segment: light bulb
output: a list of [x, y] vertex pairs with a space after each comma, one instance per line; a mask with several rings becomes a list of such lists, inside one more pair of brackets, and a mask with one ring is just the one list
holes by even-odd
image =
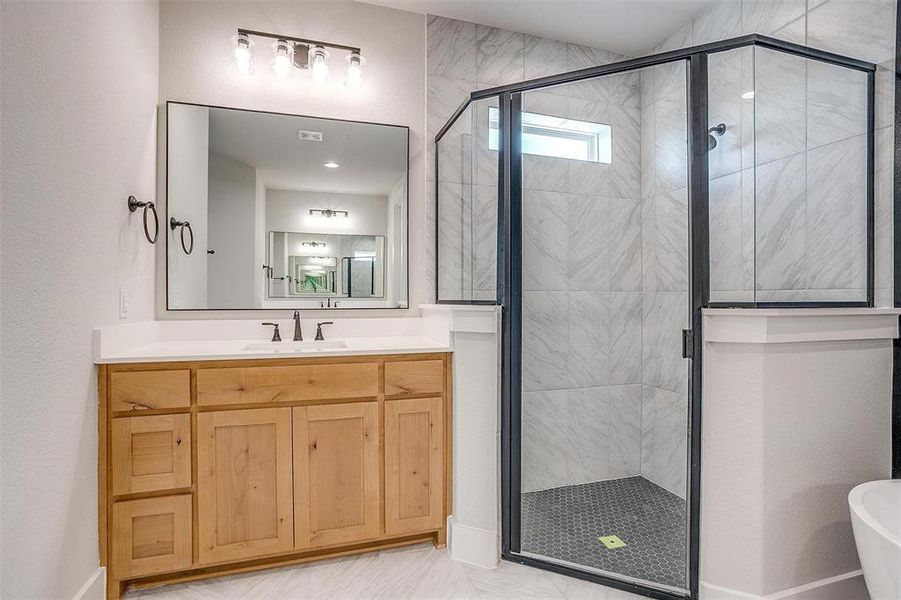
[[310, 53], [310, 60], [312, 79], [316, 82], [325, 82], [329, 77], [329, 68], [327, 63], [328, 53], [323, 46], [317, 45], [311, 48]]
[[293, 48], [288, 44], [286, 40], [277, 40], [272, 46], [275, 52], [272, 64], [272, 69], [276, 76], [282, 79], [286, 79], [290, 77], [291, 73], [293, 58]]
[[251, 49], [253, 42], [247, 34], [240, 33], [233, 38], [234, 48], [234, 59], [236, 68], [241, 75], [249, 75], [253, 73], [253, 58]]
[[348, 63], [345, 76], [345, 86], [351, 88], [357, 89], [361, 87], [362, 81], [362, 73], [364, 60], [359, 51], [351, 51], [347, 59]]

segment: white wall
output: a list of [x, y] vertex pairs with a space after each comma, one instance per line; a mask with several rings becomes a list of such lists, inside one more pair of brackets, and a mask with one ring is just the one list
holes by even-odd
[[192, 106], [175, 106], [169, 119], [174, 140], [169, 144], [168, 189], [172, 201], [168, 215], [180, 221], [190, 221], [195, 241], [195, 250], [188, 256], [181, 247], [181, 228], [170, 229], [165, 211], [160, 210], [165, 222], [160, 247], [168, 240], [168, 272], [172, 284], [169, 290], [169, 306], [173, 308], [207, 307], [207, 263], [205, 250], [208, 242], [209, 132], [209, 111], [206, 107]]
[[70, 599], [98, 569], [97, 490], [97, 407], [96, 372], [91, 362], [92, 327], [117, 322], [118, 288], [129, 291], [129, 321], [153, 318], [153, 250], [143, 237], [139, 214], [128, 213], [125, 202], [130, 193], [144, 200], [154, 200], [158, 71], [158, 8], [155, 2], [104, 3], [96, 2], [3, 2], [0, 6], [0, 160], [2, 167], [3, 220], [0, 229], [2, 327], [0, 331], [0, 378], [3, 382], [0, 428], [0, 468], [3, 480], [0, 502], [0, 597], [7, 599]]
[[[207, 305], [211, 308], [252, 307], [261, 300], [255, 284], [258, 271], [262, 273], [262, 267], [256, 268], [255, 246], [257, 234], [253, 227], [256, 220], [256, 168], [219, 154], [210, 154], [209, 161], [208, 242], [207, 247], [197, 246], [196, 250], [207, 262]], [[206, 254], [207, 248], [213, 249], [216, 254]]]
[[386, 252], [387, 281], [391, 282], [386, 292], [389, 305], [395, 305], [399, 299], [406, 297], [406, 271], [402, 268], [398, 268], [408, 259], [403, 243], [407, 230], [403, 224], [403, 218], [406, 213], [407, 186], [407, 177], [401, 177], [388, 194], [387, 211], [387, 235], [388, 241]]
[[[425, 271], [424, 255], [425, 203], [424, 191], [425, 65], [425, 20], [424, 16], [343, 0], [335, 1], [285, 2], [164, 2], [160, 9], [160, 101], [177, 100], [233, 107], [406, 125], [411, 128], [410, 151], [410, 214], [411, 306], [416, 307], [420, 301]], [[333, 60], [333, 79], [325, 86], [316, 86], [302, 76], [284, 82], [271, 75], [263, 61], [257, 61], [255, 77], [245, 78], [236, 73], [229, 59], [230, 42], [238, 27], [276, 32], [361, 46], [366, 60], [363, 89], [354, 91], [342, 87], [342, 62]], [[222, 317], [215, 313], [192, 313], [192, 317]], [[158, 306], [164, 306], [164, 292], [158, 294]], [[241, 317], [260, 316], [238, 312]]]
[[[268, 189], [266, 193], [266, 231], [277, 231], [330, 234], [387, 235], [387, 209], [388, 201], [386, 196], [375, 196], [306, 191]], [[346, 210], [350, 213], [348, 217], [338, 216], [329, 218], [318, 215], [310, 215], [308, 210], [317, 208], [339, 210]]]
[[[705, 317], [701, 506], [701, 585], [722, 588], [708, 598], [770, 598], [787, 589], [855, 572], [859, 568], [846, 496], [857, 483], [890, 477], [892, 337], [897, 335], [897, 315], [829, 315], [814, 311], [752, 311], [739, 309]], [[851, 595], [829, 595], [823, 589], [809, 597], [852, 599]]]
[[262, 177], [258, 171], [255, 182], [254, 225], [255, 238], [254, 243], [254, 266], [256, 270], [254, 278], [254, 307], [261, 307], [265, 293], [266, 279], [261, 265], [267, 264], [266, 246], [268, 238], [268, 234], [265, 229], [266, 199], [266, 188]]

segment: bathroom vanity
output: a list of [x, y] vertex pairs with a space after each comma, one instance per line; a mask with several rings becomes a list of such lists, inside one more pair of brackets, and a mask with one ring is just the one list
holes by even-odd
[[127, 585], [154, 585], [319, 559], [425, 541], [442, 548], [446, 542], [446, 519], [450, 511], [451, 353], [407, 350], [398, 353], [329, 355], [215, 360], [174, 359], [163, 362], [111, 362], [99, 365], [99, 499], [101, 563], [108, 568], [108, 598], [119, 598]]

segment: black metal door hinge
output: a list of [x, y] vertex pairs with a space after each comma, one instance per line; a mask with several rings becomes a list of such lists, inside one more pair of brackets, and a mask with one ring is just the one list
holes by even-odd
[[682, 329], [682, 357], [688, 359], [693, 359], [693, 346], [694, 348], [693, 330], [689, 329]]

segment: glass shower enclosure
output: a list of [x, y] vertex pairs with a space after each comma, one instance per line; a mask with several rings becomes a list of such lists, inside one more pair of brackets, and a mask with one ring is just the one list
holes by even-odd
[[658, 598], [697, 598], [699, 562], [702, 310], [713, 307], [873, 306], [873, 161], [874, 65], [761, 36], [753, 35], [472, 93], [436, 137], [436, 286], [439, 303], [502, 304], [502, 524], [503, 558]]

